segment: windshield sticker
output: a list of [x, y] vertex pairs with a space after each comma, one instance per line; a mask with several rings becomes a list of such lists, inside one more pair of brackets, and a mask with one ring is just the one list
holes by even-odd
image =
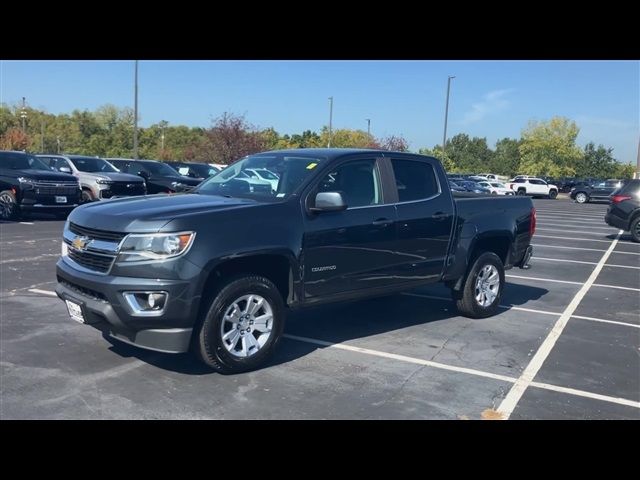
[[305, 168], [309, 170], [310, 170], [314, 168], [319, 164], [316, 163], [311, 163]]

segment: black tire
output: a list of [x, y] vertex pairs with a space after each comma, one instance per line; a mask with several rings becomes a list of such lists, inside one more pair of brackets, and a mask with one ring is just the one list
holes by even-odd
[[548, 195], [549, 199], [556, 199], [558, 194], [557, 190], [550, 190]]
[[81, 198], [81, 202], [82, 204], [86, 203], [93, 202], [95, 199], [93, 195], [89, 190], [83, 189], [82, 191]]
[[[456, 306], [459, 312], [463, 315], [472, 318], [483, 318], [491, 316], [497, 313], [500, 303], [505, 283], [505, 276], [503, 263], [499, 257], [493, 252], [485, 252], [477, 257], [468, 273], [461, 291], [457, 292], [453, 291], [453, 297], [456, 302]], [[484, 306], [480, 305], [476, 298], [476, 282], [483, 269], [489, 265], [496, 267], [499, 277], [499, 283], [496, 296], [490, 305]]]
[[20, 209], [17, 203], [16, 198], [12, 191], [8, 190], [0, 192], [0, 219], [7, 221], [16, 220], [20, 220]]
[[[274, 351], [282, 335], [285, 322], [285, 306], [281, 295], [276, 286], [267, 278], [256, 275], [242, 275], [231, 279], [219, 289], [210, 303], [203, 318], [194, 334], [193, 350], [197, 357], [207, 366], [221, 373], [239, 373], [255, 369], [263, 365]], [[259, 350], [252, 355], [243, 358], [232, 355], [225, 346], [222, 339], [221, 326], [225, 312], [237, 298], [251, 294], [261, 295], [269, 304], [273, 313], [273, 321], [271, 333], [266, 342]]]
[[577, 192], [574, 196], [575, 201], [580, 204], [589, 203], [590, 199], [587, 193], [585, 192]]
[[517, 194], [518, 195], [522, 196], [526, 195], [526, 189], [522, 188], [520, 189], [518, 189]]
[[640, 244], [640, 216], [638, 216], [631, 222], [630, 229], [630, 233], [633, 241], [635, 242], [639, 242]]

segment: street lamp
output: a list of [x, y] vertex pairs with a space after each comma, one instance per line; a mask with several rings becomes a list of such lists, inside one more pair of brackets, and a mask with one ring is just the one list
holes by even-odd
[[20, 116], [22, 120], [22, 128], [23, 134], [26, 134], [26, 126], [25, 122], [27, 117], [26, 105], [26, 101], [25, 97], [22, 97], [22, 109], [20, 113]]
[[328, 135], [329, 133], [328, 143], [327, 147], [329, 148], [331, 147], [332, 133], [332, 121], [333, 101], [333, 97], [329, 97], [330, 110], [329, 125], [329, 130]]
[[442, 146], [443, 154], [443, 159], [444, 157], [445, 149], [446, 145], [447, 129], [448, 114], [449, 102], [450, 89], [451, 79], [455, 78], [455, 76], [448, 76], [447, 88], [446, 103], [445, 114], [444, 127], [443, 142]]
[[138, 160], [138, 60], [135, 60], [134, 85], [134, 136], [133, 141], [134, 159]]
[[369, 137], [370, 135], [370, 124], [371, 120], [367, 118], [366, 120], [367, 122], [367, 133]]

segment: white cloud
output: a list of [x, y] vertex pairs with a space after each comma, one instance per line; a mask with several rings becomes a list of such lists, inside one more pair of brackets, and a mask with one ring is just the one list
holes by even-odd
[[576, 121], [578, 125], [585, 124], [603, 127], [609, 127], [626, 129], [629, 128], [637, 128], [637, 123], [635, 126], [633, 123], [609, 118], [586, 116], [582, 115], [576, 117]]
[[482, 101], [477, 103], [472, 104], [471, 109], [466, 112], [461, 122], [462, 125], [466, 125], [480, 121], [490, 114], [507, 109], [510, 105], [509, 99], [504, 98], [510, 93], [514, 91], [514, 89], [503, 89], [489, 92], [482, 97]]

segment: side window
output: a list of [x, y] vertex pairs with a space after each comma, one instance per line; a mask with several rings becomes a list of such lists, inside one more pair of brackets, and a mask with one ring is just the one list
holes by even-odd
[[404, 202], [425, 199], [436, 195], [440, 192], [435, 172], [432, 166], [428, 163], [421, 161], [392, 159], [392, 164], [397, 186], [399, 201]]
[[380, 184], [380, 180], [375, 159], [369, 160], [359, 160], [346, 163], [339, 166], [323, 178], [318, 187], [318, 192], [338, 191], [342, 193], [347, 204], [348, 208], [376, 205], [382, 203], [382, 198]]
[[59, 158], [55, 160], [55, 163], [54, 168], [58, 171], [60, 171], [61, 168], [65, 167], [71, 170], [70, 166], [66, 160], [61, 158]]
[[132, 162], [128, 164], [127, 171], [129, 173], [138, 174], [138, 172], [143, 172], [148, 173], [146, 168], [140, 163], [136, 162]]

